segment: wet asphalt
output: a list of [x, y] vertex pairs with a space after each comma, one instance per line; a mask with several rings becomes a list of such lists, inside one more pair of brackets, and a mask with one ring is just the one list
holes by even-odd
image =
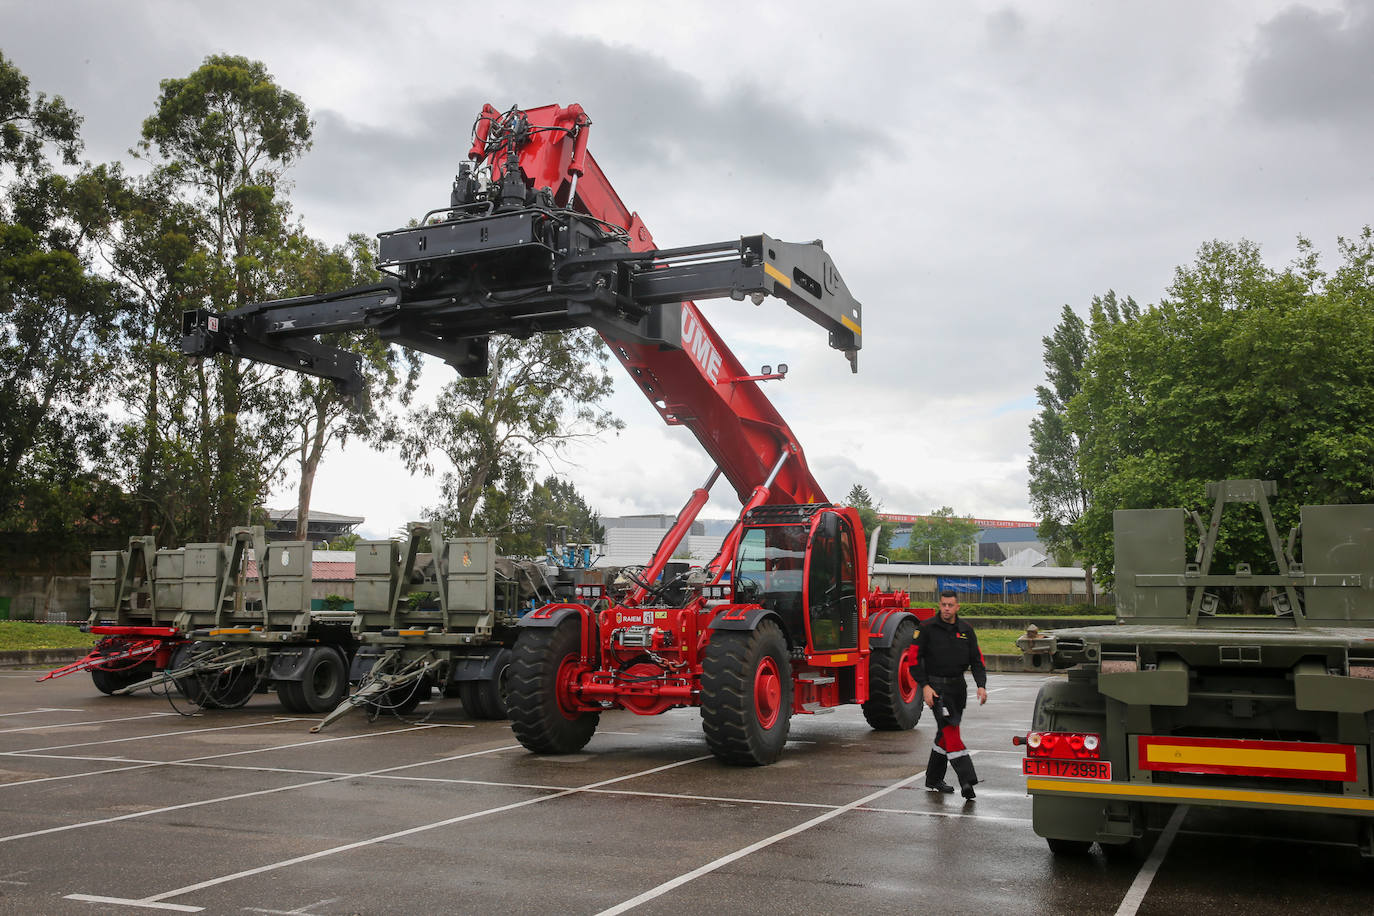
[[1374, 911], [1374, 872], [1348, 844], [1345, 825], [1334, 820], [1189, 809], [1176, 835], [1134, 863], [1107, 862], [1099, 852], [1058, 860], [1034, 833], [1013, 735], [1026, 729], [1041, 676], [993, 675], [989, 705], [969, 710], [963, 727], [982, 781], [975, 803], [922, 789], [934, 723], [924, 717], [914, 734], [872, 732], [856, 707], [795, 719], [783, 759], [772, 767], [723, 767], [706, 751], [696, 711], [678, 710], [656, 718], [609, 712], [585, 752], [561, 757], [535, 757], [516, 744], [506, 723], [469, 720], [457, 700], [435, 699], [405, 721], [352, 714], [317, 736], [308, 732], [315, 719], [286, 714], [269, 693], [241, 708], [182, 717], [158, 696], [104, 697], [84, 674], [36, 685], [33, 672], [0, 671], [0, 914], [183, 912], [304, 914], [475, 913], [642, 914], [823, 913], [1242, 913], [1259, 916], [1311, 909], [1330, 914]]

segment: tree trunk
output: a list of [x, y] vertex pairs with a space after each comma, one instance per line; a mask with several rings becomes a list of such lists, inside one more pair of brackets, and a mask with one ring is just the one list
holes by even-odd
[[[301, 455], [301, 476], [298, 494], [296, 540], [307, 540], [308, 518], [314, 478], [322, 457], [325, 435], [327, 428], [327, 413], [324, 407], [317, 404], [313, 424], [313, 430], [308, 439], [303, 436]], [[309, 432], [309, 427], [305, 426], [302, 433]]]

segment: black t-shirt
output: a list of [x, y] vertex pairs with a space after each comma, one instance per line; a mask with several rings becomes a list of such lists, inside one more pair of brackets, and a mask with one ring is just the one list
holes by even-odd
[[921, 687], [927, 686], [930, 677], [961, 678], [965, 670], [971, 670], [977, 687], [985, 687], [987, 679], [985, 666], [975, 632], [969, 624], [957, 618], [953, 624], [947, 624], [937, 616], [922, 623], [918, 639], [917, 680]]

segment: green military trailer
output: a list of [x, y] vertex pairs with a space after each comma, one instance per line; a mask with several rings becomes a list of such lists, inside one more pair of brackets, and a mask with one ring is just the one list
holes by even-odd
[[[581, 597], [575, 591], [587, 583], [602, 583], [605, 574], [598, 570], [544, 564], [498, 556], [496, 539], [480, 537], [444, 538], [438, 525], [410, 523], [404, 539], [359, 542], [355, 548], [354, 618], [351, 630], [361, 646], [352, 661], [350, 679], [357, 687], [311, 731], [319, 731], [353, 708], [406, 715], [436, 688], [461, 701], [469, 716], [481, 719], [506, 718], [506, 680], [520, 615], [549, 601]], [[432, 548], [427, 555], [420, 550], [427, 540]]]
[[115, 691], [122, 694], [160, 685], [174, 685], [178, 695], [200, 707], [232, 708], [244, 705], [258, 690], [274, 689], [283, 708], [293, 713], [317, 713], [331, 710], [347, 694], [349, 665], [358, 643], [352, 632], [353, 611], [313, 607], [312, 544], [304, 541], [268, 542], [262, 527], [234, 528], [226, 543], [190, 544], [180, 551], [179, 576], [163, 575], [157, 582], [159, 590], [175, 595], [174, 627], [186, 635], [162, 671]]
[[[1135, 852], [1147, 825], [1178, 804], [1340, 815], [1363, 856], [1374, 856], [1374, 799], [1371, 795], [1370, 755], [1374, 725], [1374, 505], [1302, 506], [1299, 524], [1281, 541], [1270, 509], [1273, 481], [1232, 480], [1208, 485], [1211, 519], [1180, 508], [1117, 510], [1115, 517], [1117, 625], [1031, 632], [1017, 641], [1029, 670], [1068, 670], [1040, 688], [1029, 733], [1014, 740], [1027, 748], [1023, 768], [1033, 800], [1033, 827], [1057, 854], [1083, 852], [1095, 841], [1107, 855]], [[1221, 572], [1215, 558], [1240, 514], [1262, 523], [1272, 557]], [[1197, 546], [1189, 557], [1190, 523]]]

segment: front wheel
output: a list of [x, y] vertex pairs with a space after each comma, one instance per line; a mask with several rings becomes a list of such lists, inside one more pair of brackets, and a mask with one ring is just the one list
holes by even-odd
[[119, 669], [112, 669], [92, 668], [90, 672], [94, 686], [103, 694], [110, 695], [119, 690], [151, 677], [155, 670], [153, 662], [147, 661], [129, 668]]
[[598, 726], [600, 713], [577, 710], [570, 692], [579, 668], [581, 648], [581, 636], [578, 619], [568, 619], [554, 627], [523, 628], [517, 637], [509, 672], [508, 706], [513, 731], [520, 743], [536, 754], [558, 754], [575, 752], [587, 744]]
[[923, 706], [920, 690], [912, 673], [912, 667], [915, 663], [916, 639], [915, 621], [908, 619], [899, 624], [889, 647], [874, 649], [869, 660], [869, 699], [862, 704], [863, 716], [874, 729], [889, 731], [909, 730], [915, 727], [921, 717]]
[[712, 632], [704, 655], [701, 679], [703, 726], [708, 746], [714, 755], [725, 763], [756, 766], [769, 764], [779, 759], [789, 733], [793, 699], [793, 680], [786, 642], [778, 623], [765, 619], [752, 631], [717, 630]]

